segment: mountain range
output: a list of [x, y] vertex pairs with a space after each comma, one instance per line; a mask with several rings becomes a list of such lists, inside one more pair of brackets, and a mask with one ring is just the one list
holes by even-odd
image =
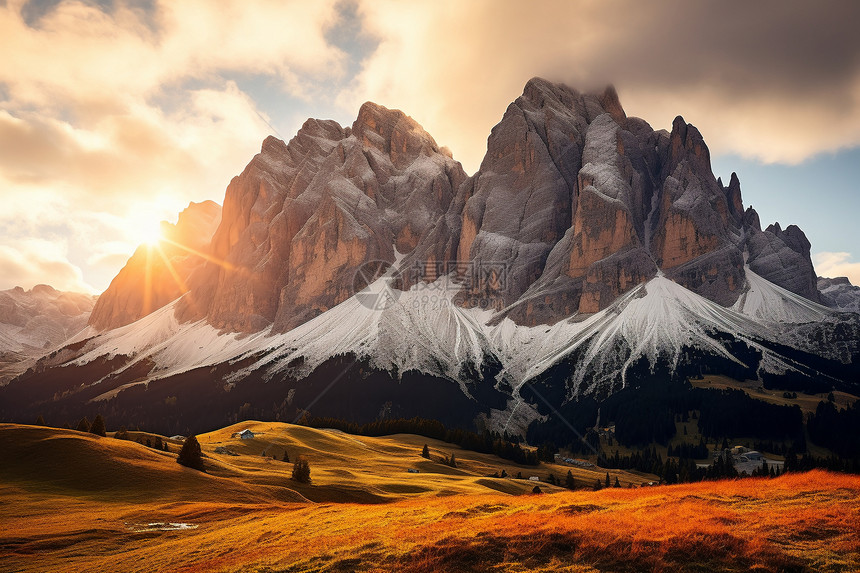
[[670, 130], [655, 130], [642, 119], [627, 116], [613, 87], [593, 95], [535, 77], [492, 129], [480, 169], [472, 176], [409, 115], [368, 102], [348, 128], [330, 120], [308, 119], [289, 144], [270, 136], [245, 169], [228, 184], [222, 209], [212, 202], [189, 205], [175, 225], [165, 225], [161, 245], [140, 247], [95, 304], [86, 327], [0, 389], [0, 419], [42, 416], [59, 423], [98, 411], [117, 419], [170, 433], [203, 430], [251, 417], [291, 421], [305, 415], [339, 417], [361, 422], [387, 417], [428, 416], [452, 425], [524, 434], [529, 425], [578, 400], [604, 397], [655, 378], [680, 379], [715, 373], [786, 389], [859, 389], [860, 378], [860, 290], [845, 279], [818, 279], [810, 258], [811, 245], [798, 226], [761, 225], [757, 211], [743, 205], [740, 180], [732, 173], [727, 185], [713, 174], [708, 147], [697, 129], [677, 116]]

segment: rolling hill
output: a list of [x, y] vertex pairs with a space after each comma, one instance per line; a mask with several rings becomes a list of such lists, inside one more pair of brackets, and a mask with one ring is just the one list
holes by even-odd
[[[205, 474], [176, 465], [173, 453], [159, 452], [136, 443], [50, 428], [0, 425], [0, 524], [0, 569], [18, 571], [273, 571], [559, 571], [580, 572], [648, 570], [703, 571], [845, 571], [860, 568], [860, 478], [818, 471], [766, 480], [752, 479], [645, 488], [568, 491], [550, 487], [541, 495], [524, 494], [534, 482], [482, 478], [483, 471], [512, 466], [491, 456], [475, 455], [448, 444], [406, 435], [373, 438], [286, 425], [249, 422], [200, 436], [209, 472]], [[313, 484], [299, 487], [288, 479], [288, 465], [261, 454], [282, 454], [282, 448], [310, 459]], [[451, 451], [460, 459], [457, 470], [419, 457], [419, 446], [427, 441], [433, 456]], [[240, 440], [232, 435], [245, 427], [259, 433], [254, 439]], [[213, 453], [219, 446], [239, 455]]]

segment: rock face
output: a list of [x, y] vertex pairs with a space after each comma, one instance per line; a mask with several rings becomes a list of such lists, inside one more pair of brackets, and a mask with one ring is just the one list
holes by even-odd
[[456, 255], [458, 267], [475, 273], [469, 283], [472, 297], [523, 324], [551, 323], [575, 313], [594, 313], [609, 306], [619, 295], [663, 271], [671, 279], [721, 304], [731, 306], [744, 288], [742, 245], [743, 213], [739, 181], [735, 175], [725, 189], [711, 173], [709, 152], [698, 130], [677, 117], [670, 133], [653, 130], [644, 120], [626, 116], [613, 88], [594, 96], [536, 78], [527, 83], [523, 95], [510, 105], [488, 140], [488, 151], [479, 171], [464, 183], [446, 216], [410, 258], [422, 263]]
[[366, 102], [350, 128], [329, 120], [308, 120], [288, 144], [269, 136], [258, 154], [227, 188], [221, 220], [213, 235], [198, 228], [196, 250], [205, 252], [205, 263], [195, 256], [179, 262], [171, 251], [168, 266], [145, 247], [138, 251], [100, 300], [89, 323], [101, 330], [127, 324], [189, 291], [176, 306], [181, 321], [205, 319], [218, 329], [236, 332], [289, 331], [352, 296], [355, 274], [367, 262], [401, 260], [403, 272], [395, 286], [405, 289], [455, 271], [463, 288], [458, 304], [488, 308], [523, 325], [550, 324], [576, 314], [587, 315], [607, 308], [622, 294], [660, 274], [721, 305], [731, 307], [748, 287], [743, 264], [763, 277], [813, 301], [820, 302], [807, 239], [797, 227], [773, 225], [762, 232], [757, 212], [743, 205], [739, 178], [733, 173], [727, 186], [712, 174], [709, 151], [698, 129], [676, 116], [671, 131], [655, 131], [642, 119], [627, 116], [612, 87], [599, 94], [585, 94], [535, 77], [509, 107], [488, 138], [487, 152], [478, 172], [471, 177], [416, 122], [401, 112]]
[[818, 277], [817, 282], [817, 287], [820, 293], [821, 302], [826, 306], [840, 310], [860, 313], [860, 287], [852, 285], [847, 277], [828, 278]]
[[395, 251], [410, 252], [450, 206], [455, 191], [466, 177], [461, 167], [416, 122], [401, 112], [366, 102], [351, 128], [343, 128], [334, 121], [309, 120], [288, 144], [271, 137], [266, 140], [261, 151], [227, 189], [222, 222], [212, 241], [212, 259], [191, 281], [193, 296], [185, 298], [179, 312], [183, 318], [205, 317], [216, 327], [235, 331], [254, 332], [273, 325], [274, 331], [287, 331], [352, 296], [355, 271], [367, 261], [395, 262]]
[[48, 352], [85, 327], [97, 297], [84, 294], [58, 291], [47, 285], [37, 285], [27, 292], [20, 287], [0, 292], [0, 384], [24, 370], [26, 363], [26, 359], [39, 356]]
[[[195, 226], [197, 257], [171, 251], [161, 267], [145, 249], [139, 250], [99, 301], [90, 324], [108, 330], [70, 345], [38, 361], [31, 370], [0, 389], [0, 419], [43, 410], [54, 416], [82, 415], [105, 404], [129, 421], [145, 412], [161, 417], [171, 433], [235, 422], [250, 405], [255, 416], [288, 420], [309, 412], [365, 422], [389, 416], [433, 416], [456, 425], [524, 432], [531, 422], [580, 396], [605, 396], [628, 384], [650, 383], [658, 370], [680, 379], [710, 373], [800, 388], [834, 384], [855, 394], [860, 366], [860, 314], [834, 312], [818, 303], [857, 308], [855, 288], [841, 281], [816, 280], [805, 235], [794, 226], [762, 229], [757, 211], [743, 206], [739, 178], [733, 173], [726, 186], [712, 174], [708, 148], [698, 130], [677, 116], [670, 131], [655, 131], [643, 120], [627, 116], [614, 90], [590, 94], [533, 78], [491, 132], [482, 166], [472, 177], [413, 120], [401, 112], [366, 102], [352, 126], [309, 119], [289, 143], [269, 137], [242, 173], [229, 183], [218, 228]], [[374, 284], [395, 297], [391, 306], [374, 308], [355, 295], [357, 273], [367, 265], [378, 269], [397, 266]], [[188, 241], [185, 216], [173, 230], [177, 243]], [[161, 305], [145, 320], [117, 329]]]
[[205, 260], [203, 251], [208, 250], [210, 238], [220, 222], [221, 206], [211, 201], [192, 203], [179, 215], [176, 225], [165, 222], [161, 224], [161, 239], [157, 245], [144, 245], [140, 246], [97, 301], [88, 323], [98, 330], [113, 329], [133, 322], [173, 301], [188, 290], [188, 281], [191, 275]]
[[733, 173], [727, 187], [712, 174], [708, 148], [698, 130], [677, 116], [670, 131], [655, 131], [643, 120], [627, 116], [612, 87], [599, 94], [586, 94], [535, 77], [507, 110], [488, 138], [487, 152], [478, 172], [467, 178], [460, 166], [419, 125], [403, 113], [366, 102], [353, 125], [345, 128], [332, 121], [308, 120], [288, 145], [270, 136], [260, 152], [226, 190], [223, 219], [211, 242], [211, 259], [188, 280], [192, 291], [181, 302], [177, 314], [184, 320], [204, 318], [219, 329], [242, 332], [290, 330], [352, 296], [355, 271], [369, 261], [394, 262], [395, 251], [406, 255], [398, 286], [404, 289], [455, 271], [465, 288], [462, 305], [488, 307], [521, 324], [534, 325], [603, 310], [621, 295], [659, 273], [723, 306], [732, 306], [745, 289], [744, 252], [753, 271], [817, 303], [808, 243], [796, 227], [761, 229], [756, 211], [744, 209], [739, 178]]
[[784, 288], [815, 302], [821, 302], [817, 284], [818, 280], [810, 256], [810, 243], [801, 229], [794, 225], [788, 226], [784, 231], [778, 223], [773, 223], [763, 232], [753, 229], [749, 230], [746, 244], [748, 251], [748, 264], [755, 273]]

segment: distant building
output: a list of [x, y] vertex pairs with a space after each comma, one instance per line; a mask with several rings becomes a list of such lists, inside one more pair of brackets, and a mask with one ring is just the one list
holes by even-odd
[[760, 462], [765, 458], [760, 452], [754, 451], [750, 451], [740, 456], [739, 461], [742, 462]]
[[256, 434], [249, 429], [245, 429], [240, 432], [234, 434], [234, 436], [244, 440], [247, 439], [251, 439], [255, 438]]
[[528, 478], [530, 481], [534, 481], [539, 482], [540, 480], [541, 479], [537, 476], [531, 476]]
[[419, 473], [419, 470], [412, 468], [408, 468], [407, 471], [409, 473]]

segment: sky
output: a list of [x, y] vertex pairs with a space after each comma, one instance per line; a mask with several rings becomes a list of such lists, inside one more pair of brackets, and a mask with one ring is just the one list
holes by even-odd
[[825, 276], [847, 276], [860, 285], [860, 35], [856, 34], [860, 3], [851, 1], [663, 1], [581, 0], [516, 2], [508, 0], [317, 0], [313, 2], [284, 0], [0, 0], [0, 289], [46, 283], [63, 290], [101, 292], [139, 244], [163, 219], [173, 222], [189, 201], [222, 200], [227, 183], [244, 168], [269, 133], [288, 141], [308, 117], [329, 118], [349, 126], [362, 102], [369, 100], [410, 114], [472, 174], [484, 155], [488, 133], [531, 76], [540, 76], [589, 92], [614, 83], [627, 114], [642, 117], [656, 129], [669, 129], [676, 114], [698, 127], [710, 148], [715, 173], [726, 181], [733, 170], [739, 174], [745, 205], [754, 205], [764, 223], [798, 224], [809, 236], [817, 272]]

